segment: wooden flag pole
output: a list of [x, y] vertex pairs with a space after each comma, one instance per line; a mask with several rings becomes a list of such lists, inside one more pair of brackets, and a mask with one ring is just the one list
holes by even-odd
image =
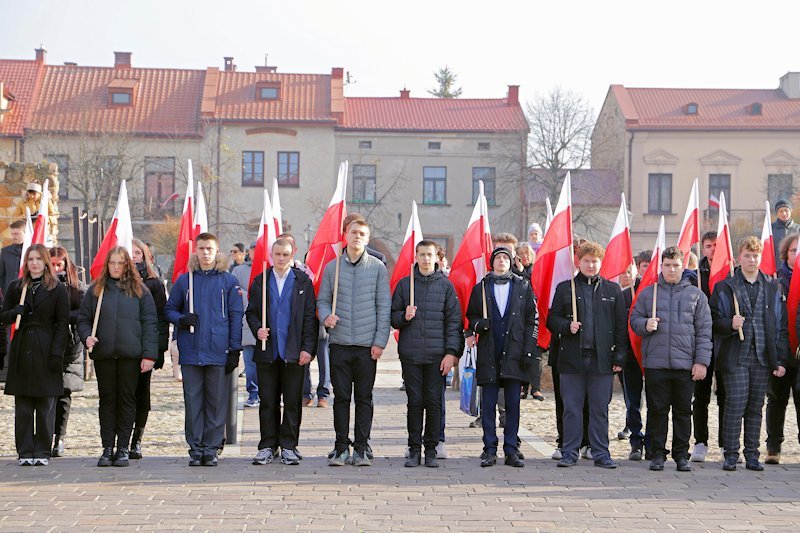
[[[736, 296], [735, 291], [732, 291], [733, 298], [734, 310], [736, 315], [740, 315], [740, 309], [737, 297]], [[732, 255], [733, 251], [729, 227], [727, 233], [728, 244], [728, 248]], [[733, 261], [731, 257], [730, 266], [730, 272], [731, 276], [735, 276], [735, 271]], [[740, 327], [738, 330], [738, 334], [740, 341], [744, 341], [743, 329]]]
[[334, 285], [333, 289], [332, 306], [332, 310], [331, 314], [334, 315], [336, 314], [337, 301], [338, 295], [338, 290], [340, 270], [341, 250], [341, 245], [339, 245], [339, 252], [336, 257]]
[[[267, 264], [266, 260], [263, 261], [262, 280], [262, 312], [261, 321], [262, 329], [266, 329], [267, 303]], [[261, 339], [261, 347], [262, 351], [266, 351], [266, 339]]]
[[414, 284], [414, 262], [412, 262], [410, 270], [410, 304], [413, 308], [414, 304], [415, 299]]
[[[28, 286], [29, 285], [25, 284], [22, 289], [20, 301], [19, 305], [24, 305], [26, 297]], [[15, 326], [14, 330], [19, 330], [20, 325], [21, 321], [21, 314], [16, 315]]]
[[[96, 337], [97, 329], [99, 321], [101, 307], [103, 299], [104, 293], [104, 287], [98, 297], [98, 299], [93, 320], [91, 335], [92, 337]], [[94, 347], [90, 347], [87, 351], [91, 353]]]
[[487, 319], [488, 317], [487, 301], [486, 297], [485, 284], [484, 280], [481, 280], [482, 298], [482, 315], [483, 319]]
[[[189, 239], [188, 246], [188, 260], [187, 264], [188, 276], [188, 287], [189, 293], [188, 297], [189, 303], [189, 313], [192, 314], [194, 313], [194, 304], [193, 289], [194, 285], [193, 280], [193, 272], [191, 268], [191, 258], [193, 251], [193, 241]], [[194, 334], [194, 326], [190, 326], [189, 331]]]
[[653, 285], [653, 296], [652, 307], [651, 318], [657, 318], [656, 314], [657, 298], [657, 290], [658, 282], [656, 279], [656, 281]]

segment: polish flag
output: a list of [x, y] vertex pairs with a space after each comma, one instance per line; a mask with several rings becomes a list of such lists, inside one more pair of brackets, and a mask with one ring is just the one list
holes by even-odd
[[26, 219], [26, 224], [23, 235], [23, 244], [20, 257], [21, 257], [19, 272], [17, 276], [22, 278], [24, 262], [24, 258], [28, 248], [33, 244], [32, 240], [34, 230], [29, 208], [25, 207]]
[[[643, 274], [638, 289], [634, 295], [631, 305], [631, 311], [634, 309], [638, 296], [644, 288], [657, 283], [659, 277], [661, 273], [661, 255], [665, 248], [665, 226], [664, 217], [662, 216], [660, 222], [659, 228], [656, 240], [648, 267]], [[641, 338], [635, 334], [629, 324], [628, 329], [629, 337], [632, 349], [641, 369], [642, 367]]]
[[201, 182], [198, 182], [197, 198], [194, 219], [194, 231], [193, 238], [196, 238], [200, 234], [208, 231], [208, 221], [206, 205]]
[[710, 267], [709, 282], [709, 290], [712, 294], [716, 283], [723, 280], [732, 274], [734, 266], [733, 253], [727, 216], [727, 212], [724, 193], [720, 193], [719, 208], [719, 219], [717, 235], [717, 243]]
[[549, 197], [545, 197], [546, 209], [546, 218], [544, 231], [546, 232], [553, 218], [553, 212], [551, 203]]
[[492, 242], [488, 216], [488, 206], [484, 192], [484, 185], [482, 179], [479, 183], [479, 191], [472, 214], [458, 250], [452, 264], [449, 279], [453, 284], [460, 302], [464, 324], [467, 325], [466, 312], [472, 290], [487, 273], [492, 251]]
[[338, 257], [342, 249], [343, 231], [342, 227], [343, 221], [346, 216], [346, 191], [349, 163], [345, 161], [340, 164], [337, 181], [337, 185], [331, 200], [316, 232], [306, 257], [306, 272], [311, 279], [316, 293], [318, 294], [324, 269], [328, 262]]
[[719, 210], [720, 208], [720, 201], [717, 197], [712, 194], [712, 195], [709, 196], [709, 209], [714, 209]]
[[276, 236], [283, 234], [282, 219], [282, 210], [280, 202], [278, 179], [274, 178], [272, 190], [272, 198], [271, 202], [272, 208], [272, 218], [274, 222]]
[[537, 299], [539, 315], [538, 345], [544, 349], [549, 347], [551, 335], [546, 326], [547, 318], [554, 295], [556, 286], [563, 281], [571, 279], [575, 272], [574, 256], [571, 245], [573, 241], [571, 207], [571, 179], [569, 171], [565, 177], [559, 199], [552, 219], [549, 223], [535, 261], [531, 275], [533, 289]]
[[415, 262], [415, 252], [417, 244], [424, 239], [418, 217], [417, 206], [416, 202], [412, 200], [412, 213], [407, 228], [403, 245], [394, 268], [390, 282], [390, 291], [393, 293], [398, 282], [403, 278], [412, 274], [412, 269]]
[[114, 213], [112, 221], [98, 249], [90, 268], [90, 274], [93, 279], [98, 278], [101, 273], [109, 251], [116, 246], [120, 246], [126, 248], [131, 255], [133, 234], [126, 184], [126, 180], [122, 180], [119, 191], [117, 207]]
[[624, 193], [621, 196], [621, 205], [617, 216], [600, 270], [600, 276], [614, 282], [618, 282], [619, 276], [627, 270], [633, 262], [633, 256], [631, 242], [627, 208]]
[[684, 254], [684, 266], [688, 266], [689, 256], [693, 244], [700, 242], [699, 205], [698, 180], [694, 179], [685, 215], [679, 236], [677, 246]]
[[263, 192], [264, 200], [264, 205], [259, 226], [259, 231], [253, 258], [251, 264], [251, 272], [248, 287], [250, 286], [255, 278], [263, 273], [265, 261], [267, 266], [271, 265], [271, 256], [270, 252], [277, 236], [272, 216], [273, 211], [267, 190], [265, 188]]
[[49, 221], [49, 206], [51, 196], [49, 186], [49, 180], [45, 180], [42, 189], [42, 195], [40, 199], [40, 207], [36, 218], [33, 222], [34, 226], [31, 244], [44, 244], [50, 240]]
[[790, 351], [789, 357], [794, 357], [796, 360], [796, 355], [799, 343], [797, 332], [797, 328], [795, 327], [800, 299], [800, 274], [795, 275], [796, 272], [800, 273], [800, 254], [797, 254], [795, 260], [788, 293], [786, 306], [788, 315]]
[[762, 231], [761, 239], [763, 247], [762, 258], [760, 269], [766, 276], [774, 276], [777, 272], [777, 267], [775, 259], [775, 252], [774, 241], [772, 233], [771, 214], [769, 201], [765, 201], [766, 213], [764, 225]]
[[193, 191], [194, 187], [193, 180], [193, 173], [191, 159], [188, 162], [188, 173], [187, 186], [180, 226], [176, 249], [172, 280], [173, 285], [182, 274], [188, 272], [188, 268], [190, 244], [194, 239], [195, 225], [193, 221], [193, 213], [194, 205]]

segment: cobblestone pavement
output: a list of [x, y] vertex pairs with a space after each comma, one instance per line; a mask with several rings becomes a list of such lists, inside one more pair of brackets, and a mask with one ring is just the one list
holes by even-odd
[[[481, 470], [477, 458], [481, 450], [481, 431], [467, 427], [470, 419], [458, 411], [457, 392], [448, 391], [448, 455], [439, 469], [403, 468], [405, 439], [405, 395], [399, 391], [399, 362], [389, 352], [379, 364], [372, 446], [376, 454], [374, 466], [330, 468], [324, 458], [333, 445], [332, 409], [306, 408], [299, 447], [306, 457], [299, 466], [249, 464], [258, 440], [257, 410], [244, 410], [240, 448], [227, 447], [218, 468], [191, 468], [186, 465], [180, 387], [165, 370], [156, 378], [146, 457], [127, 468], [95, 468], [98, 447], [95, 392], [91, 383], [76, 399], [68, 457], [54, 460], [49, 467], [18, 468], [13, 451], [13, 402], [6, 396], [0, 402], [0, 531], [242, 530], [349, 530], [480, 531], [523, 529], [530, 531], [583, 530], [698, 530], [797, 531], [800, 526], [800, 466], [794, 458], [798, 445], [786, 441], [788, 464], [768, 468], [763, 472], [723, 472], [717, 460], [695, 465], [694, 473], [676, 473], [673, 462], [661, 473], [648, 472], [647, 463], [622, 460], [627, 451], [624, 442], [613, 445], [622, 467], [613, 471], [599, 470], [587, 460], [570, 469], [558, 469], [549, 457], [554, 433], [552, 392], [545, 402], [524, 401], [526, 468], [516, 469], [501, 465]], [[612, 405], [612, 420], [619, 420], [620, 407]]]

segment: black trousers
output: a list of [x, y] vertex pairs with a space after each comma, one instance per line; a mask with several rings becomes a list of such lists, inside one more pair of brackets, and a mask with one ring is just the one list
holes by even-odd
[[[707, 445], [709, 437], [708, 422], [709, 405], [711, 400], [712, 386], [714, 375], [714, 358], [712, 357], [705, 379], [695, 382], [694, 387], [693, 416], [695, 442]], [[716, 394], [717, 398], [719, 427], [718, 436], [718, 445], [722, 449], [722, 420], [724, 419], [725, 391], [721, 373], [717, 372], [716, 377], [717, 389]]]
[[334, 395], [334, 404], [333, 409], [336, 438], [335, 449], [340, 453], [350, 445], [349, 430], [351, 395], [354, 396], [355, 408], [354, 448], [362, 453], [369, 441], [373, 416], [373, 390], [376, 374], [376, 361], [371, 358], [369, 347], [330, 344], [331, 379]]
[[149, 413], [151, 409], [151, 396], [150, 392], [151, 386], [152, 370], [145, 373], [139, 373], [135, 394], [136, 407], [135, 424], [135, 428], [141, 435], [148, 420]]
[[99, 403], [99, 416], [102, 447], [128, 447], [136, 413], [136, 402], [135, 395], [141, 363], [139, 359], [99, 359], [94, 361], [95, 371], [98, 383]]
[[646, 434], [649, 436], [652, 455], [666, 457], [666, 440], [668, 429], [670, 408], [672, 412], [673, 436], [672, 443], [672, 458], [676, 461], [682, 458], [689, 459], [689, 440], [691, 436], [692, 396], [694, 385], [690, 370], [664, 369], [645, 369], [645, 385], [647, 408]]
[[[259, 449], [270, 448], [275, 449], [279, 446], [284, 449], [295, 449], [298, 445], [302, 411], [302, 398], [304, 374], [305, 367], [295, 363], [289, 363], [278, 359], [271, 363], [257, 362], [258, 393], [260, 398], [259, 412], [260, 434]], [[283, 397], [283, 416], [281, 416], [281, 397]]]
[[[564, 438], [563, 422], [564, 412], [564, 403], [561, 394], [561, 389], [560, 374], [557, 369], [557, 365], [551, 367], [556, 409], [557, 439], [557, 446], [560, 450], [563, 446]], [[589, 414], [588, 397], [584, 404], [583, 415], [583, 436], [581, 442], [581, 447], [585, 447], [589, 445], [588, 431], [589, 419]]]
[[[780, 453], [782, 444], [784, 440], [784, 426], [787, 406], [790, 394], [792, 395], [798, 423], [800, 429], [800, 396], [796, 388], [798, 376], [798, 366], [786, 367], [786, 373], [783, 377], [778, 378], [770, 374], [767, 392], [766, 422], [767, 438], [767, 451]], [[797, 439], [800, 440], [800, 434]]]
[[52, 437], [54, 433], [54, 426], [56, 397], [37, 397], [15, 396], [15, 440], [18, 458], [49, 458], [51, 454]]
[[224, 443], [226, 415], [228, 406], [229, 379], [225, 372], [225, 367], [216, 365], [182, 365], [183, 385], [185, 409], [185, 434], [190, 456], [215, 456]]
[[[433, 452], [440, 439], [441, 428], [443, 384], [440, 368], [440, 363], [420, 364], [413, 364], [402, 362], [402, 373], [405, 384], [407, 399], [407, 415], [408, 447], [419, 451], [424, 444], [426, 452]], [[425, 418], [425, 431], [423, 440], [423, 413]]]
[[65, 391], [63, 395], [57, 399], [55, 409], [55, 417], [54, 436], [56, 441], [65, 439], [71, 407], [71, 391]]

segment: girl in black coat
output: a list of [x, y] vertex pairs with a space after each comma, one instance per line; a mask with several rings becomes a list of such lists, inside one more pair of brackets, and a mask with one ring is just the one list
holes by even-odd
[[50, 249], [50, 253], [53, 270], [57, 278], [67, 289], [70, 307], [69, 328], [66, 336], [63, 366], [63, 379], [64, 393], [57, 399], [54, 438], [52, 457], [61, 457], [64, 453], [64, 443], [71, 406], [71, 393], [83, 390], [84, 382], [84, 349], [77, 332], [76, 326], [79, 308], [85, 293], [85, 287], [78, 278], [76, 268], [70, 259], [67, 250], [59, 245]]
[[[140, 373], [151, 371], [156, 361], [158, 348], [157, 316], [153, 298], [142, 281], [126, 248], [116, 246], [108, 252], [101, 275], [90, 287], [81, 305], [78, 320], [78, 331], [93, 360], [98, 383], [100, 425], [103, 453], [98, 462], [98, 466], [129, 466], [129, 445], [136, 413], [136, 390]], [[100, 310], [96, 334], [92, 330], [98, 303]], [[117, 449], [114, 454], [115, 441]]]
[[15, 437], [20, 466], [47, 465], [49, 461], [54, 430], [56, 399], [63, 393], [62, 362], [69, 322], [69, 302], [66, 288], [54, 278], [48, 249], [40, 244], [30, 245], [24, 256], [22, 277], [9, 285], [0, 316], [0, 322], [4, 325], [14, 324], [19, 314], [21, 318], [19, 327], [14, 333], [10, 348], [5, 394], [15, 396]]
[[[154, 369], [161, 369], [164, 364], [164, 353], [168, 347], [169, 324], [164, 314], [164, 310], [167, 300], [165, 288], [154, 267], [153, 256], [148, 246], [143, 242], [137, 239], [133, 239], [133, 250], [132, 259], [140, 276], [153, 297], [157, 315], [158, 327], [158, 354]], [[150, 393], [152, 371], [140, 373], [136, 393], [136, 417], [130, 445], [130, 459], [142, 459], [141, 441], [151, 408]]]

